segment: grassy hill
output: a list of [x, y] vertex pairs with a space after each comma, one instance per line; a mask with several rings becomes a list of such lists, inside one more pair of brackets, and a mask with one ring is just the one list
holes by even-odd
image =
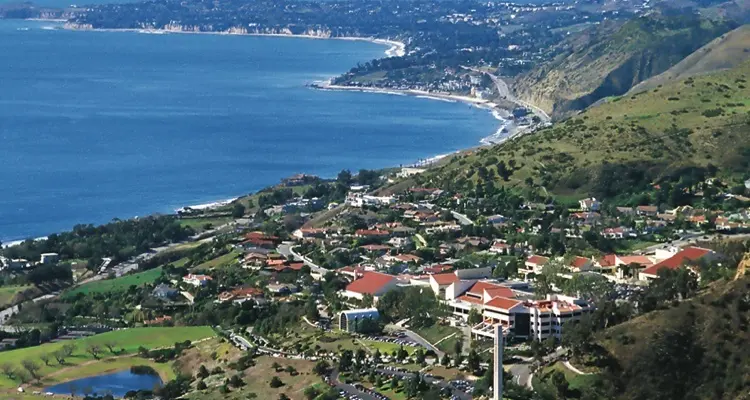
[[163, 268], [159, 267], [153, 269], [120, 277], [113, 279], [103, 280], [87, 283], [79, 286], [65, 293], [65, 298], [71, 298], [80, 293], [88, 294], [93, 293], [122, 292], [126, 291], [132, 286], [142, 286], [148, 284], [153, 284], [161, 275]]
[[732, 28], [729, 23], [714, 21], [694, 15], [665, 16], [655, 13], [637, 18], [620, 25], [605, 23], [574, 36], [559, 47], [560, 54], [552, 60], [536, 67], [515, 82], [512, 88], [516, 96], [543, 109], [554, 117], [560, 117], [585, 108], [603, 98], [624, 94], [635, 85], [668, 69], [699, 48]]
[[750, 25], [744, 25], [719, 37], [687, 57], [665, 72], [640, 83], [632, 88], [630, 93], [636, 93], [652, 89], [672, 81], [684, 79], [694, 76], [732, 68], [750, 59]]
[[748, 294], [750, 279], [746, 278], [736, 282], [722, 282], [716, 284], [704, 294], [665, 310], [655, 311], [605, 331], [599, 336], [598, 341], [610, 358], [611, 370], [616, 372], [620, 392], [619, 399], [683, 399], [696, 400], [745, 399], [750, 398], [750, 354], [747, 350], [747, 344], [750, 339], [750, 298]]
[[502, 145], [482, 149], [454, 157], [442, 167], [437, 167], [418, 177], [417, 183], [462, 192], [475, 190], [478, 183], [486, 184], [491, 181], [495, 186], [530, 186], [559, 195], [582, 196], [590, 194], [604, 198], [648, 190], [652, 183], [677, 179], [697, 170], [721, 177], [739, 179], [748, 171], [750, 159], [750, 61], [731, 70], [683, 80], [637, 95], [615, 98], [603, 105], [589, 109], [573, 118]]

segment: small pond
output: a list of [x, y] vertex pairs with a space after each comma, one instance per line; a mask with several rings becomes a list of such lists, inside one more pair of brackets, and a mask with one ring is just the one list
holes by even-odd
[[88, 377], [66, 382], [45, 388], [43, 392], [50, 392], [55, 394], [68, 395], [77, 395], [92, 394], [103, 395], [110, 394], [115, 397], [123, 397], [128, 391], [143, 390], [151, 390], [156, 386], [163, 387], [163, 382], [159, 376], [154, 374], [137, 374], [128, 370], [118, 372]]

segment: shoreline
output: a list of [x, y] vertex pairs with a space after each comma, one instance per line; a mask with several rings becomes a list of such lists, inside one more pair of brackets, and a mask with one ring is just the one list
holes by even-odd
[[[456, 103], [463, 103], [471, 106], [489, 111], [496, 120], [500, 121], [500, 126], [494, 133], [481, 139], [479, 143], [484, 146], [495, 145], [501, 144], [518, 136], [526, 132], [528, 128], [518, 125], [510, 114], [508, 110], [500, 107], [496, 104], [490, 101], [473, 97], [448, 93], [437, 93], [414, 89], [393, 89], [340, 85], [331, 85], [330, 80], [314, 82], [308, 86], [316, 90], [331, 91], [353, 91], [367, 93], [373, 93], [403, 96], [410, 96], [418, 98], [441, 101]], [[431, 157], [430, 159], [438, 159], [462, 151], [462, 149], [452, 153]]]
[[[499, 128], [492, 134], [479, 140], [480, 146], [496, 145], [512, 139], [526, 132], [525, 127], [519, 127], [512, 118], [508, 110], [499, 107], [490, 101], [473, 97], [446, 93], [438, 93], [412, 89], [391, 89], [336, 85], [332, 85], [328, 82], [315, 82], [307, 86], [317, 90], [340, 91], [354, 91], [416, 97], [425, 99], [456, 103], [462, 103], [489, 111], [500, 123]], [[321, 36], [306, 34], [262, 33], [251, 33], [239, 31], [227, 31], [215, 32], [193, 31], [177, 29], [104, 29], [76, 26], [65, 23], [54, 28], [57, 29], [75, 31], [111, 32], [126, 32], [148, 34], [194, 34], [240, 36], [257, 36], [311, 39], [326, 39], [369, 42], [381, 45], [390, 46], [385, 52], [387, 57], [400, 57], [406, 54], [406, 45], [399, 41], [369, 37], [345, 37]], [[209, 211], [222, 207], [235, 201], [244, 196], [235, 197], [198, 204], [179, 206], [171, 210], [172, 215], [178, 215], [178, 211], [184, 211], [188, 209]], [[420, 159], [409, 165], [427, 167], [444, 158], [471, 149], [467, 148], [443, 154], [432, 156], [425, 159]], [[10, 247], [21, 243], [28, 239], [12, 240], [2, 244], [2, 247]], [[68, 21], [43, 19], [26, 19], [30, 21], [63, 23]], [[47, 236], [41, 236], [32, 240], [43, 240]]]
[[219, 31], [194, 31], [178, 29], [145, 29], [123, 28], [93, 28], [76, 26], [66, 23], [60, 28], [65, 30], [74, 31], [113, 32], [128, 32], [146, 34], [197, 34], [214, 35], [237, 36], [276, 37], [296, 38], [305, 39], [332, 40], [360, 41], [389, 46], [385, 53], [387, 57], [403, 57], [406, 53], [406, 45], [402, 42], [394, 40], [369, 37], [327, 36], [320, 36], [308, 34], [263, 33], [250, 33], [239, 30]]

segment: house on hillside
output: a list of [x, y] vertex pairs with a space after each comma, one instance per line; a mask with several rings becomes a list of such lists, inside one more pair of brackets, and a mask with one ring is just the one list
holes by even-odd
[[155, 287], [152, 292], [152, 296], [160, 299], [167, 300], [174, 298], [179, 293], [177, 289], [173, 288], [168, 285], [162, 283]]
[[664, 260], [645, 269], [639, 273], [639, 279], [643, 281], [647, 281], [658, 278], [658, 271], [665, 268], [674, 270], [678, 269], [687, 263], [705, 259], [709, 260], [718, 257], [716, 253], [709, 249], [691, 246], [681, 250], [672, 256]]
[[599, 211], [601, 204], [596, 198], [587, 198], [585, 199], [579, 200], [579, 205], [580, 209], [586, 212], [595, 211]]

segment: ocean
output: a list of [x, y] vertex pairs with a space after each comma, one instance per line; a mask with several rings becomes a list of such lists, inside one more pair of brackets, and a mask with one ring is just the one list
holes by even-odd
[[357, 63], [383, 56], [386, 47], [366, 42], [269, 37], [121, 32], [81, 32], [53, 29], [61, 25], [50, 22], [0, 20], [0, 122], [0, 240], [5, 242], [67, 230], [80, 223], [104, 223], [114, 218], [130, 218], [239, 196], [261, 189], [297, 172], [333, 177], [342, 169], [379, 168], [395, 166], [477, 145], [482, 138], [496, 132], [499, 123], [489, 112], [463, 104], [393, 95], [313, 90], [304, 85], [342, 73]]

